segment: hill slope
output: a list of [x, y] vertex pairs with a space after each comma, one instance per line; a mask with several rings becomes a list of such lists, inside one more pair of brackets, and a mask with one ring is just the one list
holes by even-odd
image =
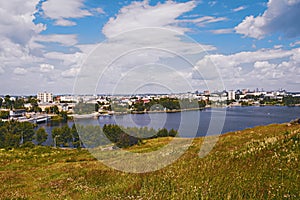
[[[77, 150], [55, 149], [48, 147], [38, 147], [31, 149], [0, 150], [0, 199], [285, 199], [300, 199], [300, 169], [299, 165], [300, 153], [300, 125], [289, 126], [283, 124], [254, 128], [222, 135], [215, 147], [207, 157], [199, 158], [198, 154], [203, 138], [194, 139], [193, 144], [185, 154], [173, 164], [158, 171], [142, 174], [129, 174], [110, 169], [94, 159], [87, 150]], [[173, 138], [159, 138], [146, 141], [143, 145], [131, 147], [130, 151], [152, 151], [168, 143]]]

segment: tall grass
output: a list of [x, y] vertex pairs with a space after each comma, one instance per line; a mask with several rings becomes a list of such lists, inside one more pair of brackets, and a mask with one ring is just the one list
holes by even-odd
[[[67, 149], [57, 149], [49, 147], [36, 147], [32, 149], [24, 149], [0, 150], [0, 199], [300, 199], [300, 170], [299, 166], [300, 150], [300, 125], [287, 126], [283, 125], [270, 125], [226, 134], [220, 137], [218, 142], [214, 149], [205, 158], [199, 158], [198, 154], [203, 138], [195, 139], [192, 145], [186, 153], [172, 165], [158, 171], [141, 174], [133, 174], [120, 172], [107, 167], [94, 159], [87, 150]], [[127, 149], [134, 152], [146, 152], [157, 150], [174, 138], [156, 138], [158, 139], [147, 140], [142, 144]]]

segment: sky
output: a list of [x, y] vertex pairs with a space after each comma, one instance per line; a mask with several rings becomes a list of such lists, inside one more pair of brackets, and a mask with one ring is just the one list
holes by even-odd
[[88, 93], [138, 93], [149, 92], [156, 93], [165, 92], [172, 93], [197, 90], [248, 89], [262, 88], [266, 90], [285, 89], [289, 91], [300, 91], [300, 22], [300, 0], [268, 0], [206, 1], [202, 0], [190, 1], [165, 1], [161, 0], [129, 1], [83, 0], [12, 0], [0, 2], [0, 94], [21, 95], [35, 94], [41, 91], [47, 91], [56, 94]]

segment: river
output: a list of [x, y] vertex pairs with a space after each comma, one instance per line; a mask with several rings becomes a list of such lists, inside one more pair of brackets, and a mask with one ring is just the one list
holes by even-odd
[[[184, 137], [198, 137], [207, 135], [209, 126], [211, 126], [208, 135], [213, 134], [217, 134], [241, 130], [261, 125], [266, 125], [276, 123], [284, 123], [300, 117], [300, 107], [269, 106], [262, 107], [237, 107], [221, 108], [207, 109], [200, 111], [192, 111], [172, 113], [160, 113], [119, 115], [108, 117], [100, 117], [97, 119], [84, 119], [76, 120], [76, 123], [83, 125], [98, 125], [102, 126], [105, 124], [116, 124], [127, 127], [141, 127], [146, 126], [158, 129], [163, 128], [180, 130], [180, 135]], [[51, 130], [55, 127], [64, 125], [67, 123], [49, 123], [47, 124], [40, 124], [39, 127], [45, 127], [46, 131], [50, 133], [46, 143], [51, 144]], [[67, 124], [71, 126], [75, 123], [70, 120]]]

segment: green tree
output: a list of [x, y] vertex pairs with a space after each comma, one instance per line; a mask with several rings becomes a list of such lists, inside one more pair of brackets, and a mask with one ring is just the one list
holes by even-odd
[[4, 107], [8, 109], [11, 109], [12, 107], [12, 101], [9, 99], [11, 98], [10, 95], [6, 95], [4, 98], [5, 103], [4, 101]]
[[62, 131], [60, 127], [55, 127], [57, 128], [53, 128], [52, 131], [53, 145], [56, 147], [58, 147], [62, 145], [63, 144], [61, 136], [63, 134], [61, 133]]
[[46, 106], [45, 111], [47, 114], [50, 114], [50, 109], [51, 108], [47, 107]]
[[168, 134], [170, 137], [176, 137], [178, 133], [179, 132], [173, 129], [171, 129]]
[[9, 117], [9, 111], [0, 111], [0, 119], [8, 119]]
[[59, 115], [62, 117], [63, 121], [67, 121], [68, 119], [68, 117], [67, 112], [63, 111], [61, 111]]
[[42, 145], [42, 143], [44, 143], [47, 139], [48, 135], [46, 131], [42, 126], [41, 128], [39, 128], [36, 132], [36, 140], [38, 143], [38, 145]]
[[24, 103], [25, 103], [23, 98], [17, 98], [16, 101], [12, 102], [14, 108], [17, 109], [24, 109]]
[[59, 109], [56, 105], [50, 108], [51, 112], [55, 114], [59, 114]]
[[76, 128], [75, 124], [73, 124], [70, 131], [73, 139], [72, 143], [73, 147], [77, 148], [82, 147], [82, 144], [78, 133]]
[[4, 148], [7, 147], [7, 143], [6, 138], [7, 140], [8, 131], [6, 127], [2, 125], [0, 128], [0, 148]]
[[72, 139], [73, 139], [71, 134], [71, 130], [68, 125], [66, 125], [61, 128], [62, 130], [61, 134], [62, 133], [63, 146], [65, 147], [69, 147], [69, 145], [72, 141]]
[[165, 128], [161, 129], [160, 129], [157, 134], [157, 137], [168, 137], [169, 135], [168, 130]]
[[17, 130], [19, 134], [17, 135], [20, 135], [21, 133], [22, 143], [31, 142], [34, 138], [35, 133], [34, 129], [36, 126], [36, 125], [29, 122], [25, 122], [21, 123], [18, 122], [18, 126]]

